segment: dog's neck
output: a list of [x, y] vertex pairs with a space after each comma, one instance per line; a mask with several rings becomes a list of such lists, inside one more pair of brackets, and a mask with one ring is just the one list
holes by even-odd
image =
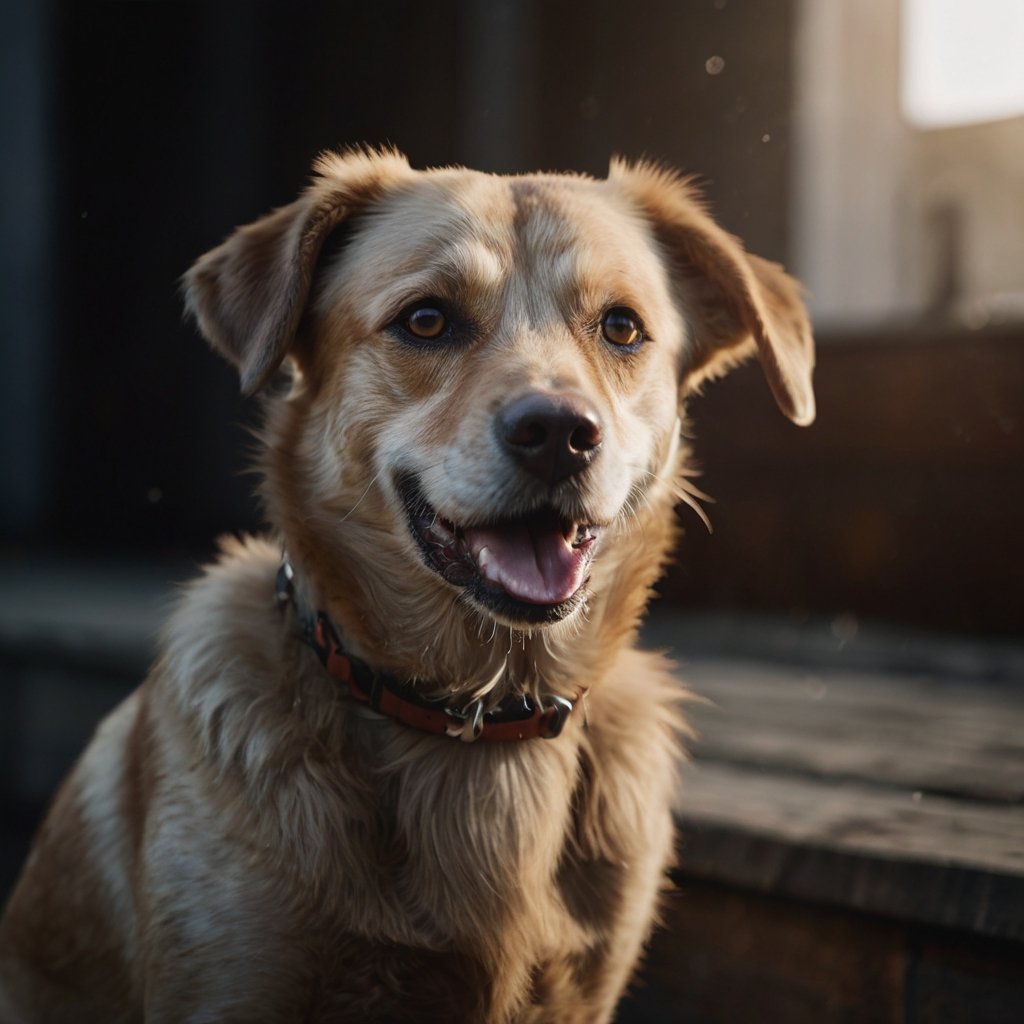
[[[441, 687], [415, 679], [402, 679], [390, 673], [381, 672], [344, 649], [338, 632], [327, 613], [319, 610], [313, 612], [296, 599], [293, 567], [286, 554], [276, 576], [276, 598], [280, 604], [294, 606], [304, 641], [315, 650], [326, 671], [345, 686], [352, 698], [381, 715], [392, 718], [411, 728], [469, 742], [481, 739], [485, 741], [518, 741], [539, 738], [552, 739], [558, 736], [578, 703], [586, 694], [586, 688], [578, 688], [571, 698], [548, 694], [538, 700], [523, 690], [502, 696], [496, 681], [467, 698], [460, 696], [461, 688]], [[419, 687], [440, 692], [436, 697], [424, 696]]]

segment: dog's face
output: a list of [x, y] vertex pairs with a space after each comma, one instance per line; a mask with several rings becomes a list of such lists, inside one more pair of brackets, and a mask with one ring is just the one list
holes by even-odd
[[197, 263], [188, 277], [189, 303], [208, 339], [239, 366], [247, 390], [259, 388], [288, 354], [296, 366], [292, 392], [271, 424], [271, 511], [291, 546], [307, 545], [318, 562], [335, 551], [360, 565], [369, 601], [375, 587], [408, 591], [419, 606], [453, 599], [477, 617], [529, 629], [574, 617], [622, 557], [623, 538], [641, 527], [650, 507], [664, 514], [673, 502], [679, 463], [679, 403], [697, 382], [756, 346], [780, 405], [798, 423], [812, 418], [810, 332], [793, 282], [776, 267], [749, 256], [702, 213], [685, 183], [650, 169], [614, 165], [609, 180], [557, 175], [504, 178], [458, 169], [415, 173], [395, 154], [352, 155], [321, 160], [318, 180], [300, 201], [241, 231]]
[[345, 449], [365, 453], [366, 464], [353, 476], [356, 487], [372, 480], [387, 499], [387, 516], [405, 530], [409, 560], [424, 565], [444, 588], [457, 588], [474, 606], [512, 625], [551, 622], [566, 617], [581, 605], [592, 562], [615, 523], [633, 512], [653, 483], [674, 469], [669, 462], [678, 412], [677, 377], [683, 331], [649, 227], [602, 183], [568, 178], [507, 179], [447, 170], [400, 188], [355, 221], [342, 253], [325, 269], [316, 305], [321, 341], [311, 370], [355, 445]]

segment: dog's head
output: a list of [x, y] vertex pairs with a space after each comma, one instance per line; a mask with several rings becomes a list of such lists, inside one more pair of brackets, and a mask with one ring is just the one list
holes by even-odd
[[[291, 392], [275, 400], [268, 430], [267, 493], [272, 519], [336, 605], [358, 590], [352, 609], [389, 608], [398, 629], [438, 602], [473, 618], [527, 629], [572, 618], [590, 597], [595, 601], [627, 562], [643, 561], [642, 590], [661, 566], [670, 530], [626, 544], [654, 514], [664, 519], [677, 491], [681, 400], [700, 382], [755, 350], [782, 411], [801, 425], [814, 419], [811, 336], [797, 286], [779, 267], [750, 255], [706, 215], [686, 181], [649, 166], [614, 163], [607, 181], [567, 175], [493, 176], [461, 169], [414, 171], [395, 153], [353, 153], [320, 159], [314, 182], [298, 201], [245, 228], [199, 260], [186, 276], [187, 302], [209, 342], [239, 368], [245, 391], [260, 390], [287, 357], [294, 366]], [[411, 600], [395, 606], [395, 589]]]

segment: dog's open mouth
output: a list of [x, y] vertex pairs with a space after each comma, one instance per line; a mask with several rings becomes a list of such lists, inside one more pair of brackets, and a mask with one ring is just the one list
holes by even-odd
[[562, 516], [552, 507], [543, 507], [522, 516], [497, 519], [481, 525], [459, 525], [443, 517], [426, 501], [415, 477], [405, 477], [398, 483], [411, 528], [428, 565], [452, 585], [469, 588], [474, 599], [509, 619], [536, 623], [556, 621], [566, 616], [582, 599], [598, 534], [595, 525]]

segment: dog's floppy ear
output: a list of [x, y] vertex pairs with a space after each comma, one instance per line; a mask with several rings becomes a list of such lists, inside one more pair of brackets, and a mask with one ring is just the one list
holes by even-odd
[[645, 164], [630, 166], [615, 160], [608, 177], [624, 186], [648, 217], [664, 250], [689, 323], [693, 343], [684, 368], [684, 383], [690, 387], [721, 372], [756, 351], [773, 394], [782, 412], [797, 424], [808, 425], [815, 419], [815, 404], [812, 383], [814, 352], [811, 328], [798, 283], [778, 265], [746, 252], [740, 242], [717, 225], [703, 208], [692, 185], [673, 174]]
[[308, 301], [318, 257], [328, 235], [345, 219], [380, 195], [391, 183], [412, 173], [405, 158], [394, 151], [356, 151], [343, 154], [325, 154], [314, 164], [315, 180], [298, 200], [234, 232], [224, 243], [199, 258], [183, 278], [186, 307], [213, 348], [238, 368], [243, 392], [251, 395], [267, 383], [292, 346]]

